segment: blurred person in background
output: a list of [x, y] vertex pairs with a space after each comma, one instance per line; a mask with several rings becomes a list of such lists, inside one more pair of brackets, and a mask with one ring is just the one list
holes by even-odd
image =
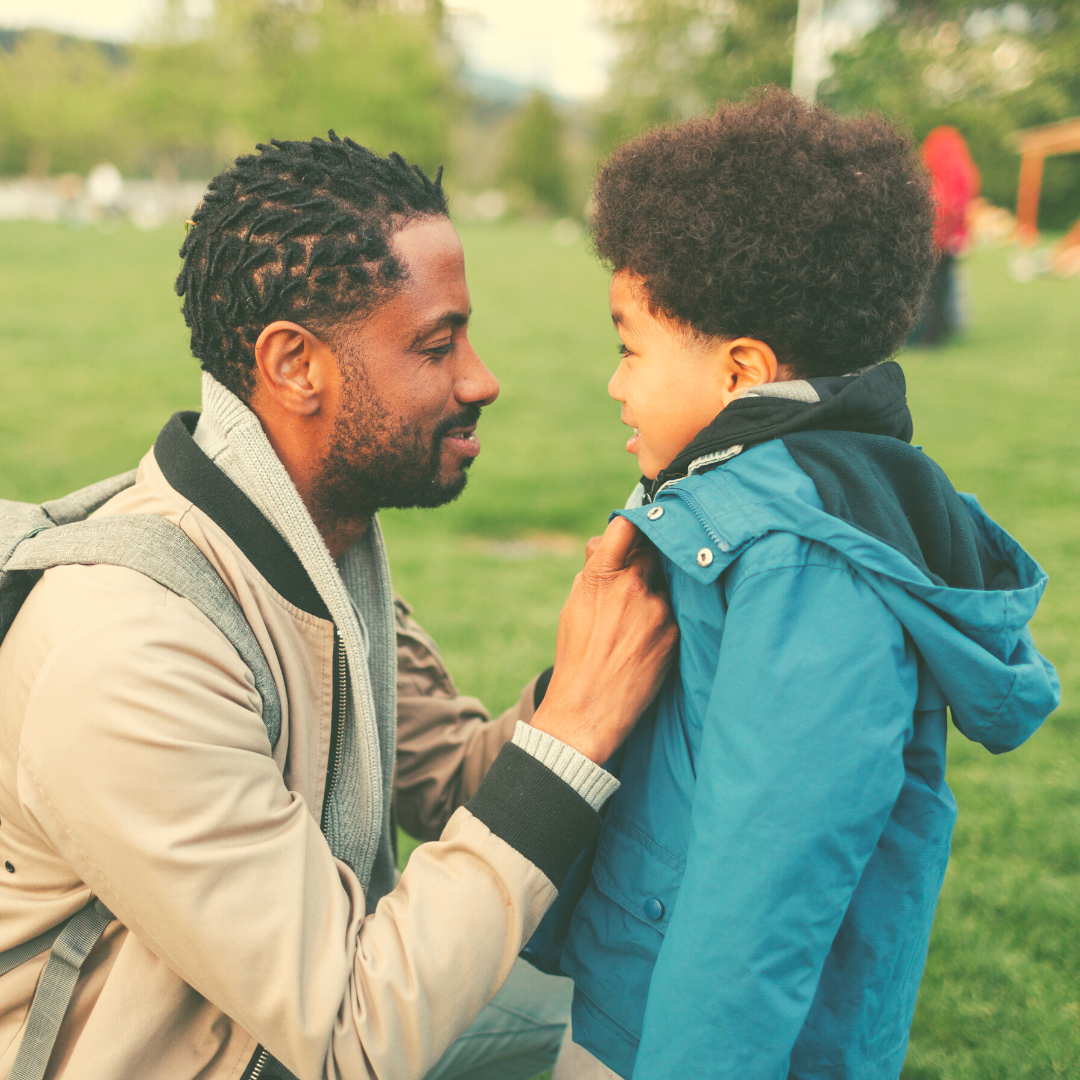
[[935, 210], [934, 243], [940, 257], [928, 289], [921, 320], [909, 338], [909, 344], [932, 348], [941, 345], [962, 329], [963, 317], [956, 272], [956, 258], [966, 247], [969, 231], [967, 217], [968, 205], [978, 196], [980, 189], [980, 174], [970, 154], [966, 141], [956, 127], [939, 126], [928, 134], [922, 145], [922, 159], [931, 176]]
[[[477, 419], [500, 388], [469, 343], [470, 298], [462, 249], [440, 185], [396, 155], [384, 159], [331, 133], [331, 139], [266, 144], [211, 182], [184, 242], [177, 288], [203, 375], [203, 413], [176, 414], [141, 463], [134, 484], [107, 502], [97, 515], [159, 515], [179, 527], [230, 589], [266, 657], [282, 707], [280, 735], [271, 743], [253, 675], [229, 640], [199, 608], [140, 573], [117, 565], [66, 565], [47, 570], [28, 594], [0, 647], [0, 839], [7, 873], [0, 875], [0, 951], [16, 959], [0, 978], [0, 1075], [110, 1080], [528, 1079], [553, 1062], [569, 1013], [569, 981], [540, 974], [516, 959], [578, 854], [600, 830], [600, 810], [619, 783], [602, 769], [664, 680], [676, 634], [666, 601], [649, 588], [655, 555], [634, 548], [637, 530], [620, 519], [577, 580], [560, 620], [554, 672], [494, 724], [477, 701], [458, 695], [433, 643], [394, 596], [376, 511], [383, 506], [438, 506], [458, 496], [478, 450]], [[47, 960], [49, 931], [100, 901], [111, 914], [83, 968], [69, 966], [72, 997], [51, 1052], [27, 1017]], [[432, 838], [397, 875], [395, 816], [417, 835]]]

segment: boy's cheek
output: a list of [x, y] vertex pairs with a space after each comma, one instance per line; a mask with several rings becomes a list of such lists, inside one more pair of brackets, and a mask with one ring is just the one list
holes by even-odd
[[640, 472], [648, 479], [655, 479], [656, 476], [668, 462], [661, 461], [659, 456], [643, 438], [637, 451], [637, 456]]

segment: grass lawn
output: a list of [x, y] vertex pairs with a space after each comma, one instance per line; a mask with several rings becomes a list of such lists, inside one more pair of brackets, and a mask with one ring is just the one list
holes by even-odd
[[[984, 506], [1047, 567], [1052, 581], [1034, 626], [1035, 637], [1063, 676], [1064, 706], [1026, 746], [1000, 759], [952, 733], [949, 772], [960, 814], [904, 1072], [905, 1080], [986, 1080], [1080, 1076], [1080, 608], [1080, 284], [1046, 279], [1018, 286], [1006, 275], [1006, 251], [978, 253], [965, 263], [975, 315], [966, 339], [934, 354], [911, 352], [903, 357], [919, 441], [962, 489], [977, 492]], [[475, 310], [472, 340], [504, 385], [501, 398], [480, 423], [484, 448], [464, 497], [447, 509], [384, 514], [396, 585], [439, 641], [460, 686], [501, 710], [551, 657], [558, 611], [581, 561], [574, 544], [599, 530], [637, 478], [606, 383], [615, 363], [615, 338], [606, 320], [606, 280], [581, 246], [558, 248], [540, 226], [506, 225], [463, 230]], [[198, 376], [172, 290], [180, 230], [97, 232], [28, 223], [0, 223], [0, 497], [42, 500], [133, 465], [173, 410], [198, 407]]]

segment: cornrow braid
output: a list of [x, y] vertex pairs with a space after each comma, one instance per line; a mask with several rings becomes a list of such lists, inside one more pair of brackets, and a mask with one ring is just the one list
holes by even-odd
[[260, 153], [239, 157], [233, 167], [215, 177], [191, 220], [179, 253], [184, 262], [175, 285], [191, 335], [191, 351], [209, 374], [246, 401], [254, 388], [254, 346], [264, 326], [280, 318], [299, 322], [317, 332], [340, 317], [368, 310], [400, 283], [405, 271], [390, 249], [391, 234], [411, 219], [448, 214], [440, 167], [434, 181], [395, 152], [384, 158], [331, 130], [328, 141], [316, 137], [309, 142], [272, 140], [256, 147]]

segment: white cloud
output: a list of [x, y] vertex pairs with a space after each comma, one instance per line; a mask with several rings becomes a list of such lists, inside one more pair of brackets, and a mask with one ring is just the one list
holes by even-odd
[[26, 0], [0, 0], [0, 26], [8, 28], [43, 27], [77, 35], [109, 40], [129, 40], [136, 36], [156, 7], [152, 0]]
[[592, 97], [602, 93], [607, 84], [607, 68], [614, 51], [610, 37], [599, 25], [588, 0], [546, 0], [542, 3], [513, 0], [462, 0], [448, 5], [453, 33], [465, 52], [468, 64], [473, 71], [543, 88], [565, 97], [576, 99]]
[[[476, 72], [542, 88], [573, 100], [599, 95], [607, 85], [607, 68], [615, 50], [610, 37], [598, 24], [589, 0], [544, 0], [543, 4], [518, 0], [458, 0], [448, 5], [451, 29], [465, 53], [469, 67]], [[0, 0], [0, 26], [11, 28], [38, 26], [95, 38], [121, 41], [135, 39], [160, 8], [156, 0]], [[199, 5], [200, 0], [189, 0], [189, 10]]]

